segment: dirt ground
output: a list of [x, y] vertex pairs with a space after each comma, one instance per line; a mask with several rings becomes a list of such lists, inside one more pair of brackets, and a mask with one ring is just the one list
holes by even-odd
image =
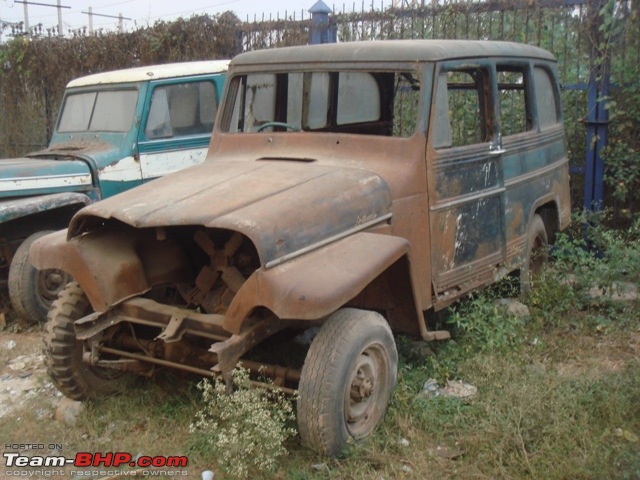
[[[57, 405], [62, 396], [53, 385], [46, 374], [42, 352], [42, 328], [38, 326], [33, 326], [19, 332], [10, 332], [16, 325], [9, 323], [4, 331], [0, 332], [0, 421], [21, 407], [29, 400], [37, 396], [49, 398], [53, 407]], [[43, 410], [37, 413], [39, 418], [43, 420], [51, 417], [51, 410]]]

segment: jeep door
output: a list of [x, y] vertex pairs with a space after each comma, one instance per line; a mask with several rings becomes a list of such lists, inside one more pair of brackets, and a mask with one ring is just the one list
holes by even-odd
[[145, 182], [204, 161], [211, 136], [213, 125], [224, 80], [224, 75], [204, 76], [150, 82], [138, 143], [143, 182]]
[[474, 61], [443, 62], [436, 70], [427, 159], [429, 190], [432, 278], [436, 306], [445, 304], [472, 288], [491, 282], [503, 265], [505, 253], [504, 218], [504, 185], [501, 163], [502, 149], [500, 139], [495, 87], [495, 68], [492, 61]]

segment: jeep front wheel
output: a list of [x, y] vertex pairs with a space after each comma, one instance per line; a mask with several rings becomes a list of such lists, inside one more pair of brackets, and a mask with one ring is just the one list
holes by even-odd
[[367, 436], [374, 430], [383, 417], [396, 382], [398, 357], [393, 336], [386, 320], [379, 313], [346, 308], [336, 312], [325, 321], [311, 345], [301, 372], [297, 405], [299, 431], [304, 443], [324, 454], [336, 455], [345, 447], [350, 438], [358, 440]]
[[75, 338], [74, 321], [84, 317], [92, 312], [90, 304], [84, 292], [77, 282], [71, 282], [65, 288], [54, 303], [48, 317], [45, 334], [44, 345], [45, 362], [48, 373], [56, 387], [66, 396], [75, 400], [84, 400], [100, 398], [121, 391], [134, 376], [130, 373], [112, 369], [93, 366], [83, 361], [83, 343]]
[[21, 317], [34, 323], [42, 323], [46, 320], [48, 311], [60, 292], [71, 280], [71, 276], [58, 269], [38, 270], [29, 263], [29, 250], [34, 241], [54, 231], [41, 231], [33, 234], [25, 239], [16, 251], [11, 262], [8, 277], [8, 286], [11, 303], [16, 313]]

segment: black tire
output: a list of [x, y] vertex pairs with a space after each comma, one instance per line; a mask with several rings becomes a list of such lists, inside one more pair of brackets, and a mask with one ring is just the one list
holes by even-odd
[[44, 345], [45, 362], [48, 373], [56, 387], [66, 396], [75, 400], [85, 400], [101, 398], [122, 391], [134, 377], [131, 373], [111, 369], [92, 366], [82, 361], [83, 344], [75, 338], [74, 321], [92, 313], [91, 305], [82, 289], [77, 282], [70, 282], [60, 294], [59, 298], [54, 302], [49, 314], [45, 332]]
[[365, 437], [373, 431], [383, 417], [396, 383], [398, 356], [393, 336], [386, 320], [379, 313], [346, 308], [333, 313], [324, 323], [311, 345], [302, 369], [297, 404], [298, 427], [303, 443], [323, 454], [335, 456], [343, 449], [351, 438], [357, 440]]
[[8, 279], [8, 286], [11, 303], [18, 316], [33, 323], [44, 323], [51, 305], [65, 285], [72, 280], [71, 276], [60, 270], [38, 270], [29, 263], [29, 250], [34, 241], [54, 231], [39, 231], [27, 237], [17, 249], [10, 264]]
[[540, 274], [543, 267], [548, 261], [548, 238], [544, 222], [539, 214], [534, 214], [527, 230], [527, 241], [525, 262], [520, 270], [520, 286], [522, 294], [528, 294], [531, 290], [531, 279]]

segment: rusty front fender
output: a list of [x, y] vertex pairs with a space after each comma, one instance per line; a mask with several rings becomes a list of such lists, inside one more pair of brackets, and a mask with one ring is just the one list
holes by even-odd
[[183, 251], [171, 241], [158, 241], [152, 231], [128, 231], [124, 229], [91, 233], [67, 240], [65, 230], [42, 237], [33, 244], [30, 250], [30, 261], [38, 269], [60, 269], [70, 274], [82, 286], [95, 312], [103, 312], [126, 299], [143, 294], [156, 284], [172, 281], [178, 282], [187, 280], [192, 275]]
[[409, 243], [403, 238], [387, 235], [363, 232], [353, 235], [269, 269], [261, 268], [251, 276], [237, 293], [227, 313], [224, 325], [225, 330], [238, 334], [241, 330], [244, 322], [256, 307], [266, 307], [282, 320], [318, 320], [337, 310], [355, 297], [383, 272], [409, 251]]

